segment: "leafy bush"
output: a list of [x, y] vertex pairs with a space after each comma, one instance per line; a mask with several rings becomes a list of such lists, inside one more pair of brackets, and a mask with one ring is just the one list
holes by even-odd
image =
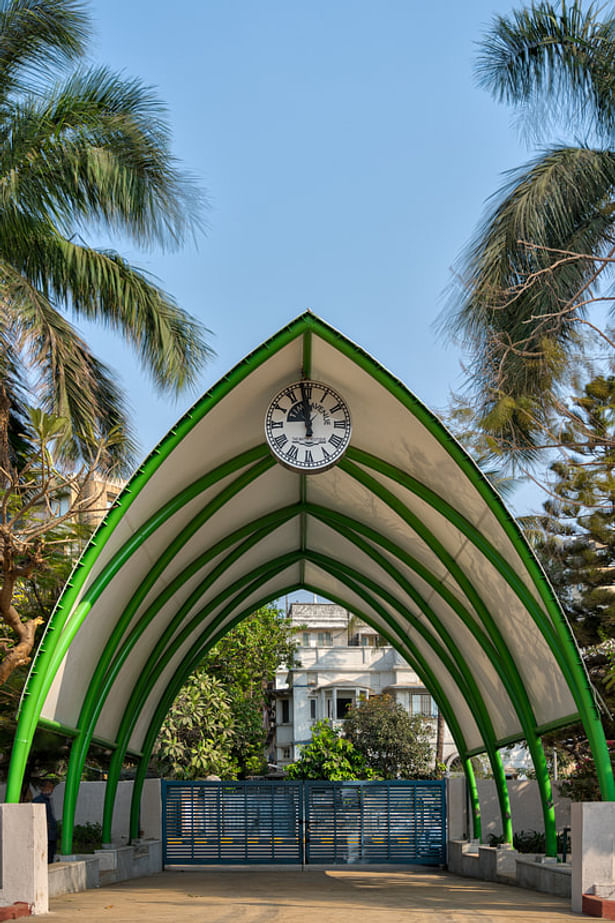
[[[530, 831], [521, 831], [513, 834], [513, 846], [518, 852], [522, 853], [545, 854], [545, 837], [544, 833], [532, 830]], [[488, 838], [488, 846], [495, 846], [501, 845], [504, 841], [504, 835], [497, 836], [491, 833]], [[563, 833], [557, 834], [557, 852], [563, 852]], [[571, 846], [570, 834], [568, 834], [567, 849], [569, 855]]]
[[[92, 853], [96, 850], [102, 848], [102, 826], [98, 823], [88, 823], [80, 825], [74, 825], [73, 832], [73, 852], [76, 854], [83, 854]], [[62, 823], [58, 820], [58, 839], [61, 840], [61, 831]]]
[[365, 758], [354, 746], [351, 741], [343, 737], [340, 730], [333, 727], [325, 721], [319, 721], [314, 725], [311, 742], [302, 748], [299, 760], [286, 767], [288, 779], [297, 779], [342, 781], [375, 778], [375, 774], [367, 765]]

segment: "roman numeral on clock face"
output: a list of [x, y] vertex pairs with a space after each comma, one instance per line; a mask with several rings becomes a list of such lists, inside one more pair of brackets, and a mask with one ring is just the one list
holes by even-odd
[[344, 444], [344, 440], [336, 434], [330, 435], [329, 441], [337, 450]]
[[286, 460], [292, 461], [296, 460], [298, 455], [298, 450], [296, 445], [292, 445], [286, 453]]
[[282, 434], [282, 435], [275, 437], [273, 441], [280, 451], [288, 441], [287, 435]]
[[334, 422], [334, 428], [339, 429], [346, 429], [346, 421], [344, 420], [337, 420], [335, 421]]
[[343, 404], [339, 403], [334, 404], [336, 405], [332, 407], [331, 407], [329, 411], [331, 413], [335, 413], [339, 410], [343, 409]]
[[304, 463], [307, 465], [312, 465], [313, 463], [313, 458], [312, 454], [310, 450], [307, 450], [305, 454]]

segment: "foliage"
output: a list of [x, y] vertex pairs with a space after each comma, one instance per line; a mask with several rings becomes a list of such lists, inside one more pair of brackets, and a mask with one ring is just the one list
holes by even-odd
[[309, 780], [348, 781], [359, 779], [374, 779], [378, 777], [369, 766], [363, 754], [356, 748], [352, 742], [343, 736], [341, 729], [333, 727], [325, 720], [314, 723], [311, 741], [301, 749], [299, 760], [287, 766], [286, 770], [288, 779]]
[[[102, 824], [87, 822], [84, 824], [76, 824], [73, 828], [73, 852], [76, 854], [89, 854], [102, 847]], [[62, 821], [58, 818], [58, 840], [61, 840]]]
[[433, 777], [433, 755], [430, 739], [430, 728], [421, 715], [410, 716], [389, 694], [365, 699], [349, 710], [344, 721], [344, 733], [348, 739], [363, 756], [367, 764], [377, 777], [385, 779]]
[[162, 775], [178, 779], [199, 779], [213, 774], [229, 780], [237, 777], [238, 767], [231, 755], [231, 749], [234, 725], [230, 700], [220, 680], [210, 676], [202, 669], [191, 677], [178, 696], [161, 729], [155, 748], [155, 755], [158, 767]]
[[[528, 831], [523, 830], [513, 834], [513, 845], [514, 849], [521, 853], [541, 854], [545, 854], [545, 836], [544, 832], [538, 832], [534, 830]], [[488, 839], [488, 845], [494, 847], [503, 844], [506, 838], [502, 835], [489, 834]], [[557, 833], [557, 852], [562, 854], [564, 845], [564, 832]], [[568, 832], [567, 839], [567, 854], [570, 855], [571, 845], [571, 840]]]
[[266, 772], [265, 749], [274, 730], [275, 719], [271, 712], [274, 707], [272, 685], [276, 671], [281, 664], [293, 665], [295, 661], [295, 629], [279, 610], [272, 606], [265, 606], [234, 628], [207, 654], [199, 668], [177, 698], [164, 723], [156, 748], [158, 765], [163, 774], [179, 778], [198, 778], [212, 773], [228, 779]]
[[193, 381], [208, 353], [203, 330], [154, 280], [111, 249], [96, 249], [83, 238], [96, 229], [118, 233], [140, 245], [175, 246], [199, 226], [200, 192], [178, 166], [171, 152], [166, 115], [155, 93], [139, 81], [87, 63], [87, 46], [92, 24], [83, 4], [74, 0], [8, 0], [0, 5], [0, 169], [4, 197], [0, 214], [0, 268], [2, 308], [0, 315], [0, 398], [10, 410], [12, 424], [18, 420], [33, 382], [45, 412], [65, 418], [70, 433], [62, 447], [71, 458], [91, 454], [94, 446], [114, 432], [117, 437], [106, 444], [112, 456], [125, 462], [133, 445], [122, 399], [110, 370], [96, 358], [62, 311], [68, 309], [76, 320], [95, 320], [115, 329], [133, 346], [158, 389], [178, 390]]
[[543, 530], [535, 544], [560, 597], [579, 644], [584, 648], [594, 646], [615, 635], [615, 595], [612, 588], [615, 571], [615, 447], [612, 442], [615, 420], [615, 377], [599, 375], [586, 384], [581, 394], [572, 400], [570, 419], [563, 421], [559, 437], [570, 449], [569, 454], [551, 465], [550, 499], [544, 505], [544, 515], [532, 525], [541, 525]]
[[5, 636], [1, 638], [0, 687], [17, 668], [29, 663], [37, 628], [45, 623], [82, 541], [91, 529], [84, 517], [100, 506], [100, 489], [96, 489], [96, 480], [108, 443], [102, 442], [88, 462], [77, 469], [61, 462], [63, 444], [71, 437], [67, 419], [51, 416], [36, 408], [29, 410], [29, 419], [24, 425], [24, 441], [28, 446], [28, 454], [18, 458], [10, 450], [8, 442], [9, 417], [0, 405], [0, 622]]
[[[550, 495], [542, 516], [532, 518], [527, 522], [533, 543], [561, 603], [582, 652], [592, 682], [607, 709], [602, 715], [607, 738], [615, 738], [615, 692], [610, 683], [613, 640], [615, 636], [615, 595], [613, 591], [615, 568], [615, 447], [612, 440], [615, 421], [615, 376], [597, 375], [571, 400], [568, 413], [561, 423], [560, 438], [569, 451], [551, 465]], [[576, 800], [600, 798], [593, 759], [582, 725], [575, 726], [544, 736], [547, 753], [554, 747], [557, 751], [562, 793]]]
[[202, 665], [209, 675], [217, 678], [223, 683], [228, 694], [234, 722], [232, 754], [242, 776], [267, 772], [267, 767], [264, 752], [273, 735], [275, 726], [275, 702], [272, 688], [276, 670], [283, 664], [290, 669], [296, 662], [296, 630], [279, 609], [271, 605], [263, 607], [242, 622], [220, 640], [205, 658]]
[[[476, 779], [482, 779], [493, 778], [493, 773], [490, 762], [486, 756], [481, 755], [472, 757], [470, 761]], [[455, 756], [449, 763], [448, 770], [451, 775], [460, 775], [464, 773], [464, 768], [459, 756]]]
[[589, 307], [604, 297], [604, 282], [613, 268], [615, 161], [615, 67], [613, 61], [615, 18], [609, 8], [562, 2], [540, 2], [496, 18], [481, 45], [478, 67], [479, 81], [495, 98], [518, 107], [523, 125], [538, 139], [559, 124], [582, 140], [545, 149], [508, 179], [463, 257], [445, 328], [460, 337], [472, 354], [471, 388], [481, 423], [508, 455], [535, 461], [539, 447], [560, 443], [551, 426], [551, 413], [558, 408], [562, 389], [583, 352], [587, 331], [592, 331], [612, 355], [614, 340], [598, 328]]

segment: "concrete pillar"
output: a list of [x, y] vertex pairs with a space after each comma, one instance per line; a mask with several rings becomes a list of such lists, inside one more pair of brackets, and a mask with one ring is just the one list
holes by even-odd
[[48, 884], [46, 811], [44, 804], [28, 804], [0, 804], [0, 817], [2, 874], [0, 894], [0, 905], [7, 906], [19, 901], [29, 905], [33, 914], [48, 913]]
[[337, 691], [336, 687], [333, 687], [332, 692], [332, 710], [331, 721], [335, 721], [337, 717]]
[[572, 890], [571, 895], [573, 912], [582, 913], [582, 895], [597, 885], [602, 890], [610, 885], [615, 888], [615, 802], [578, 802], [571, 805], [572, 873]]
[[468, 837], [467, 804], [466, 781], [464, 777], [453, 777], [447, 779], [446, 785], [447, 791], [447, 835], [449, 840], [461, 840]]

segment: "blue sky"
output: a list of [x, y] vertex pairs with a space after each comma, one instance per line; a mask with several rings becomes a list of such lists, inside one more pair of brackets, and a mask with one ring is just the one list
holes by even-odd
[[260, 342], [308, 307], [351, 337], [407, 383], [426, 404], [440, 409], [463, 380], [460, 351], [439, 341], [432, 324], [441, 309], [452, 266], [483, 211], [485, 200], [502, 182], [501, 174], [529, 157], [512, 126], [512, 114], [476, 86], [473, 74], [476, 43], [495, 13], [507, 13], [510, 4], [477, 0], [460, 4], [425, 4], [401, 0], [338, 0], [231, 2], [99, 0], [91, 5], [96, 28], [92, 57], [156, 86], [169, 109], [176, 154], [205, 187], [209, 201], [207, 237], [175, 254], [144, 253], [122, 245], [125, 254], [158, 277], [177, 300], [210, 328], [217, 357], [204, 371], [196, 391], [175, 400], [157, 397], [130, 353], [105, 331], [86, 331], [94, 347], [118, 372], [127, 391], [143, 453], [151, 449], [196, 397]]

